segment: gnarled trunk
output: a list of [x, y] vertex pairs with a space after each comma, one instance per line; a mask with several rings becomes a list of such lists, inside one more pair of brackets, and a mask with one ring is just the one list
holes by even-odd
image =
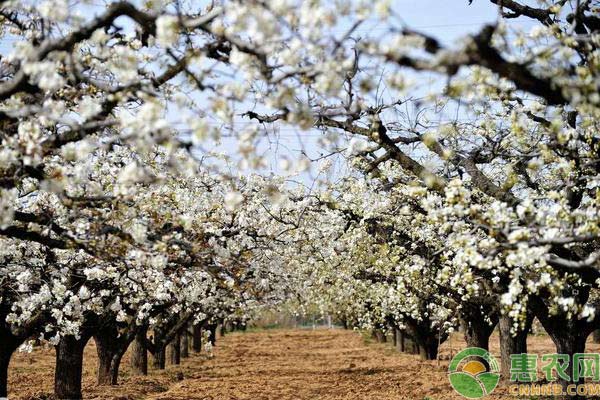
[[420, 339], [419, 348], [419, 353], [422, 360], [434, 360], [437, 358], [439, 345], [438, 344], [437, 337], [425, 337]]
[[476, 347], [489, 350], [489, 339], [494, 329], [498, 322], [498, 315], [496, 311], [490, 307], [475, 305], [469, 307], [465, 306], [461, 313], [461, 318], [463, 322], [465, 340], [468, 347]]
[[111, 321], [105, 323], [94, 335], [99, 363], [97, 377], [97, 381], [98, 385], [116, 385], [118, 381], [118, 376], [120, 364], [123, 356], [129, 345], [134, 337], [134, 332], [119, 332], [117, 325]]
[[502, 315], [499, 320], [499, 334], [501, 358], [501, 373], [504, 380], [510, 380], [511, 359], [510, 361], [511, 355], [527, 353], [527, 338], [529, 330], [533, 320], [533, 314], [530, 314], [527, 318], [524, 328], [513, 333], [510, 331], [513, 323], [511, 318], [506, 315]]
[[431, 326], [431, 322], [427, 319], [420, 321], [415, 320], [409, 317], [406, 322], [407, 329], [412, 339], [417, 346], [418, 351], [422, 360], [433, 360], [437, 358], [439, 345], [445, 341], [447, 337], [447, 333], [440, 332], [439, 329]]
[[136, 333], [135, 338], [132, 344], [130, 359], [132, 370], [135, 375], [147, 375], [148, 371], [148, 362], [146, 340], [147, 332], [147, 328], [144, 327], [139, 329]]
[[[582, 378], [574, 379], [573, 374], [573, 356], [577, 353], [584, 353], [587, 338], [592, 332], [596, 326], [596, 322], [589, 322], [584, 319], [569, 317], [563, 314], [559, 314], [551, 315], [548, 308], [543, 299], [538, 297], [532, 296], [530, 303], [535, 314], [548, 334], [554, 342], [558, 354], [564, 354], [569, 356], [569, 361], [565, 372], [570, 379], [557, 378], [565, 392], [568, 385], [584, 383]], [[579, 304], [585, 304], [589, 293], [584, 289], [580, 289], [575, 293]], [[568, 398], [581, 398], [581, 396], [575, 395]]]
[[567, 375], [572, 378], [569, 381], [561, 382], [562, 385], [583, 383], [583, 378], [573, 379], [573, 356], [577, 353], [585, 353], [585, 343], [588, 335], [564, 332], [554, 332], [549, 334], [555, 344], [556, 348], [558, 354], [568, 354], [570, 361], [566, 370]]
[[71, 335], [62, 337], [56, 347], [56, 356], [54, 394], [55, 398], [61, 400], [78, 400], [82, 398], [81, 385], [84, 349], [92, 334], [83, 332], [80, 338]]

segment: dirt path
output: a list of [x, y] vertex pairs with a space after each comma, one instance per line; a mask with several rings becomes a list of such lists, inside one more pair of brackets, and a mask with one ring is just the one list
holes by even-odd
[[149, 397], [156, 400], [179, 399], [221, 399], [226, 400], [298, 399], [421, 399], [426, 395], [452, 391], [446, 379], [431, 380], [431, 372], [444, 374], [445, 366], [437, 368], [436, 363], [421, 363], [413, 356], [396, 354], [388, 347], [381, 345], [366, 346], [363, 339], [358, 333], [338, 330], [317, 330], [313, 331], [273, 331], [230, 335], [222, 340], [215, 350], [215, 358], [207, 362], [196, 372], [191, 373], [185, 380], [172, 386], [168, 391]]

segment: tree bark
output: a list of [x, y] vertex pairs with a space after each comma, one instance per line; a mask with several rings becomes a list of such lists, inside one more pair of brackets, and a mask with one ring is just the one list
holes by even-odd
[[432, 342], [434, 341], [427, 340], [424, 344], [419, 346], [419, 353], [422, 360], [434, 360], [437, 358], [438, 352], [438, 347], [437, 343]]
[[405, 352], [406, 348], [405, 347], [405, 338], [404, 331], [397, 328], [395, 329], [396, 335], [396, 349], [400, 352]]
[[408, 347], [409, 351], [407, 351], [411, 354], [420, 354], [421, 352], [420, 348], [417, 342], [411, 337], [410, 337], [407, 339], [408, 343]]
[[437, 358], [438, 350], [439, 345], [445, 341], [447, 337], [447, 333], [440, 332], [440, 330], [432, 327], [431, 321], [425, 319], [417, 321], [417, 320], [407, 318], [406, 321], [407, 328], [412, 339], [418, 348], [422, 360], [433, 360]]
[[181, 337], [178, 333], [169, 345], [170, 361], [171, 365], [179, 365], [181, 361]]
[[97, 378], [98, 385], [116, 385], [118, 381], [118, 376], [120, 364], [123, 356], [129, 345], [135, 336], [134, 331], [126, 332], [120, 332], [116, 323], [112, 321], [107, 321], [102, 326], [94, 335], [99, 363]]
[[153, 363], [152, 361], [153, 368], [163, 370], [161, 369], [165, 369], [166, 365], [166, 346], [162, 345], [157, 345], [157, 346], [153, 355]]
[[7, 332], [7, 334], [0, 333], [0, 398], [8, 398], [8, 370], [11, 358], [13, 354], [17, 349], [23, 342], [23, 341], [13, 336]]
[[202, 335], [201, 324], [194, 324], [192, 328], [192, 350], [196, 353], [197, 353], [201, 352], [202, 348]]
[[136, 334], [135, 338], [132, 344], [130, 359], [133, 374], [138, 375], [147, 375], [148, 371], [148, 361], [146, 341], [147, 332], [147, 328], [143, 327]]
[[[464, 336], [468, 347], [476, 347], [489, 350], [489, 339], [498, 321], [498, 316], [496, 312], [492, 310], [487, 310], [483, 311], [476, 306], [475, 309], [465, 310], [461, 313], [462, 320], [464, 321]], [[487, 320], [487, 319], [491, 320], [491, 325]]]
[[189, 356], [189, 339], [188, 326], [186, 326], [182, 332], [181, 335], [181, 357], [184, 358], [188, 358]]
[[510, 359], [511, 355], [527, 353], [527, 338], [529, 330], [533, 320], [533, 315], [531, 314], [527, 319], [524, 329], [517, 332], [513, 335], [511, 332], [512, 320], [508, 315], [502, 315], [498, 321], [501, 358], [501, 372], [503, 380], [510, 380], [510, 375], [511, 363]]
[[583, 379], [573, 380], [573, 355], [577, 353], [585, 353], [585, 344], [587, 336], [576, 334], [575, 335], [563, 332], [555, 332], [550, 335], [555, 345], [558, 354], [567, 354], [570, 356], [568, 366], [566, 370], [567, 375], [572, 378], [568, 381], [559, 381], [564, 388], [569, 384], [576, 384], [583, 383]]
[[[539, 320], [544, 328], [555, 344], [557, 353], [569, 355], [569, 360], [572, 361], [575, 353], [584, 353], [587, 338], [597, 326], [597, 322], [593, 321], [589, 322], [584, 319], [580, 319], [576, 317], [569, 317], [564, 314], [556, 314], [552, 315], [548, 307], [542, 298], [535, 296], [531, 296], [530, 303], [536, 316]], [[563, 379], [559, 377], [557, 381], [565, 390], [568, 385], [584, 383], [582, 378], [575, 380], [573, 377], [573, 363], [569, 362], [565, 371], [570, 379]], [[589, 295], [589, 291], [580, 288], [575, 295], [579, 297], [577, 300], [579, 304], [585, 304]], [[568, 397], [569, 399], [582, 398], [581, 396], [576, 395]]]
[[56, 347], [56, 356], [55, 375], [54, 394], [55, 398], [61, 400], [77, 400], [82, 399], [81, 385], [84, 349], [91, 336], [91, 335], [84, 332], [79, 339], [74, 336], [63, 336]]
[[213, 347], [216, 343], [216, 334], [217, 326], [216, 324], [213, 324], [209, 325], [209, 335], [208, 340], [209, 342]]

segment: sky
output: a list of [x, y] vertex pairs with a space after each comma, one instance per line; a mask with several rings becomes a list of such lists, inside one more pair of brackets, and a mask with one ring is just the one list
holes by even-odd
[[[470, 6], [467, 0], [393, 0], [393, 11], [401, 17], [404, 23], [410, 28], [427, 34], [436, 38], [445, 46], [450, 48], [460, 46], [461, 39], [468, 35], [477, 33], [483, 25], [495, 22], [498, 18], [498, 8], [488, 0], [474, 0]], [[289, 126], [280, 126], [276, 135], [271, 132], [270, 139], [258, 148], [265, 153], [270, 163], [271, 170], [276, 174], [282, 171], [278, 167], [278, 161], [281, 157], [294, 159], [305, 154], [311, 159], [317, 159], [329, 152], [318, 143], [322, 135], [319, 131], [302, 131], [297, 128]], [[349, 169], [346, 163], [341, 157], [337, 157], [329, 175], [329, 179], [334, 179], [338, 176], [344, 176]], [[368, 34], [377, 35], [379, 29], [383, 34], [386, 28], [365, 24], [355, 31], [355, 35]], [[511, 27], [520, 28], [527, 30], [536, 24], [524, 18], [507, 20]], [[235, 138], [224, 138], [221, 149], [227, 153], [234, 154], [237, 147], [237, 142]], [[300, 176], [300, 180], [309, 186], [318, 175], [318, 168], [313, 168]], [[347, 29], [341, 28], [340, 35], [345, 33]]]

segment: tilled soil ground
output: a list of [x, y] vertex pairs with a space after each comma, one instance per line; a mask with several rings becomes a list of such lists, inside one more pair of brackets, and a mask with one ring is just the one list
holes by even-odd
[[[123, 362], [119, 385], [98, 387], [95, 383], [96, 358], [93, 340], [86, 349], [86, 362], [84, 366], [84, 397], [88, 399], [110, 399], [117, 400], [140, 399], [168, 400], [181, 399], [213, 400], [360, 399], [420, 400], [431, 399], [463, 399], [448, 385], [447, 370], [449, 357], [465, 346], [461, 336], [457, 334], [442, 346], [441, 361], [420, 361], [417, 356], [397, 353], [389, 344], [377, 344], [353, 331], [316, 329], [318, 330], [272, 330], [242, 333], [231, 333], [218, 340], [212, 357], [205, 353], [193, 354], [178, 366], [169, 366], [163, 371], [151, 371], [147, 377], [131, 376], [126, 355]], [[55, 351], [51, 349], [37, 349], [31, 354], [19, 353], [13, 358], [9, 375], [9, 392], [12, 399], [51, 399]], [[530, 352], [554, 353], [554, 347], [548, 336], [531, 336], [529, 340]], [[506, 387], [499, 387], [488, 399], [501, 399], [509, 397]], [[499, 355], [497, 337], [493, 335], [491, 351], [495, 355]], [[600, 345], [589, 344], [587, 352], [600, 352]]]

